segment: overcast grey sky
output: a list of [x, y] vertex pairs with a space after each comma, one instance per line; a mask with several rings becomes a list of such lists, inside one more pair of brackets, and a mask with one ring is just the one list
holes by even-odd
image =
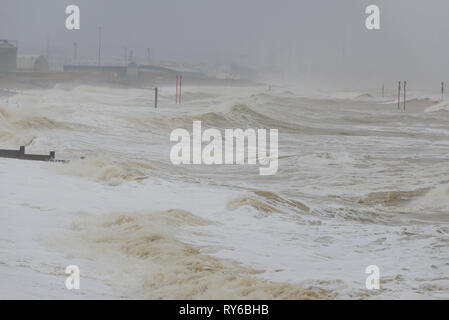
[[[449, 1], [442, 0], [221, 0], [38, 0], [0, 0], [0, 38], [19, 40], [20, 52], [46, 54], [47, 46], [70, 57], [73, 42], [78, 42], [81, 54], [96, 56], [98, 26], [102, 25], [105, 56], [123, 56], [124, 47], [132, 49], [136, 57], [145, 57], [148, 46], [158, 60], [169, 59], [226, 63], [236, 62], [250, 65], [255, 68], [279, 70], [291, 77], [305, 73], [325, 75], [337, 82], [341, 79], [369, 82], [388, 81], [403, 79], [431, 85], [449, 78]], [[81, 9], [81, 31], [67, 31], [65, 27], [65, 6], [76, 3]], [[371, 4], [379, 5], [381, 12], [381, 31], [368, 31], [365, 27], [365, 7]]]

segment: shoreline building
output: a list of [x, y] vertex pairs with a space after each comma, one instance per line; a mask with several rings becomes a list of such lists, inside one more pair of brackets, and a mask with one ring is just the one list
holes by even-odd
[[17, 46], [12, 43], [14, 41], [6, 40], [0, 40], [0, 72], [11, 72], [16, 70], [17, 62]]
[[17, 57], [17, 70], [19, 71], [38, 72], [48, 72], [49, 70], [49, 65], [45, 57], [44, 56], [36, 55], [29, 55], [19, 54]]

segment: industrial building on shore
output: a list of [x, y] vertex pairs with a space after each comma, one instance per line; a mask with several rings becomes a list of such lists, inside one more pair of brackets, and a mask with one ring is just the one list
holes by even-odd
[[49, 71], [49, 65], [46, 58], [40, 55], [26, 54], [18, 54], [17, 41], [5, 40], [0, 40], [0, 72], [47, 72]]
[[46, 58], [44, 56], [27, 54], [25, 55], [19, 54], [17, 57], [17, 62], [16, 69], [17, 71], [40, 72], [48, 72], [49, 70], [49, 65]]
[[86, 64], [63, 64], [61, 69], [57, 71], [51, 68], [45, 56], [33, 54], [23, 54], [18, 52], [18, 46], [17, 41], [7, 40], [0, 40], [0, 78], [2, 86], [27, 85], [41, 87], [50, 87], [57, 83], [68, 82], [99, 83], [120, 83], [128, 85], [140, 85], [173, 84], [177, 76], [181, 75], [187, 79], [191, 83], [200, 83], [209, 84], [219, 81], [224, 81], [229, 79], [236, 80], [240, 78], [231, 77], [223, 78], [215, 77], [197, 70], [193, 67], [187, 67], [173, 63], [169, 64], [165, 63], [157, 64], [139, 64], [131, 60], [128, 64], [100, 64], [100, 58], [97, 64], [90, 63]]
[[17, 64], [17, 42], [15, 45], [13, 41], [7, 40], [0, 40], [0, 72], [11, 72], [16, 70]]

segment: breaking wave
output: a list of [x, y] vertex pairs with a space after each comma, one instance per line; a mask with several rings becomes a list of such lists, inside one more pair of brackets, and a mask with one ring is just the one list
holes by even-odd
[[406, 191], [393, 191], [377, 192], [371, 193], [366, 197], [358, 200], [358, 204], [372, 205], [376, 205], [380, 204], [386, 206], [399, 206], [404, 204], [412, 200], [425, 193], [426, 189], [416, 189], [418, 190]]
[[262, 212], [269, 213], [274, 212], [281, 213], [283, 212], [274, 207], [264, 202], [254, 198], [250, 197], [242, 197], [240, 198], [234, 199], [228, 202], [227, 208], [232, 211], [234, 211], [244, 206], [248, 206]]
[[[163, 130], [178, 128], [190, 128], [193, 121], [201, 121], [204, 127], [229, 128], [277, 128], [286, 131], [296, 131], [303, 130], [303, 128], [297, 125], [291, 124], [284, 121], [273, 118], [255, 110], [246, 104], [235, 104], [225, 110], [207, 112], [194, 114], [195, 113], [185, 113], [173, 116], [168, 115], [154, 117], [146, 120], [140, 124], [147, 126], [150, 121], [153, 127], [157, 127]], [[138, 122], [142, 120], [136, 119]]]
[[449, 210], [449, 185], [442, 185], [428, 191], [425, 195], [415, 200], [412, 204], [415, 208], [420, 209], [438, 209]]
[[64, 122], [52, 119], [46, 116], [37, 114], [37, 111], [27, 108], [0, 107], [0, 143], [10, 145], [22, 145], [27, 146], [31, 144], [39, 135], [42, 136], [42, 130], [86, 130], [90, 128], [89, 126], [70, 122]]
[[68, 164], [56, 164], [53, 168], [57, 173], [74, 176], [87, 177], [101, 183], [112, 186], [117, 186], [125, 182], [134, 181], [141, 181], [149, 177], [148, 171], [154, 168], [144, 162], [128, 161], [114, 163], [104, 158], [96, 158], [82, 159], [70, 161]]
[[431, 106], [426, 109], [425, 110], [426, 113], [428, 113], [440, 111], [449, 111], [449, 103], [448, 101], [445, 101], [438, 103], [435, 105]]
[[100, 264], [102, 274], [112, 275], [114, 282], [119, 286], [127, 287], [128, 293], [135, 297], [151, 299], [227, 299], [231, 298], [236, 299], [330, 299], [336, 296], [324, 290], [312, 287], [302, 288], [286, 283], [271, 282], [257, 277], [262, 272], [240, 265], [233, 261], [221, 259], [202, 253], [202, 249], [178, 240], [174, 235], [180, 233], [180, 228], [204, 226], [212, 222], [197, 217], [189, 212], [177, 209], [172, 210], [145, 212], [129, 214], [117, 213], [74, 222], [72, 226], [73, 237], [64, 237], [54, 245], [67, 248], [79, 257], [94, 259]]
[[310, 211], [310, 208], [304, 204], [296, 200], [284, 198], [271, 191], [256, 190], [252, 193], [256, 196], [245, 196], [230, 200], [227, 205], [228, 210], [234, 211], [240, 208], [245, 207], [249, 207], [263, 213], [285, 213], [289, 211], [297, 212], [301, 213]]

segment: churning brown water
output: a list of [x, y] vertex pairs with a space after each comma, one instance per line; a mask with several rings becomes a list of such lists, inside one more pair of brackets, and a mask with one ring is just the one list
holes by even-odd
[[[34, 260], [50, 263], [39, 251], [52, 250], [92, 262], [82, 270], [90, 277], [108, 282], [125, 297], [152, 298], [271, 298], [279, 299], [328, 298], [449, 298], [449, 103], [436, 101], [432, 96], [412, 92], [406, 112], [398, 111], [394, 101], [365, 93], [302, 93], [294, 89], [186, 87], [183, 105], [174, 105], [174, 88], [160, 88], [160, 109], [154, 109], [152, 90], [116, 89], [82, 86], [70, 89], [58, 88], [45, 91], [27, 91], [0, 101], [0, 145], [15, 147], [22, 144], [37, 152], [57, 151], [58, 157], [72, 160], [68, 165], [41, 164], [33, 171], [40, 183], [18, 179], [17, 188], [26, 188], [30, 192], [20, 196], [5, 191], [8, 212], [20, 211], [25, 216], [46, 211], [45, 219], [58, 218], [60, 228], [48, 234], [35, 230], [34, 236], [40, 239]], [[174, 165], [170, 162], [170, 132], [178, 127], [191, 131], [194, 120], [201, 120], [204, 128], [279, 129], [279, 170], [275, 176], [259, 176], [258, 166]], [[381, 290], [373, 291], [365, 289], [365, 268], [375, 264], [380, 268]], [[2, 174], [7, 180], [10, 161], [1, 160]], [[14, 257], [4, 258], [6, 264], [14, 267]], [[17, 170], [34, 165], [23, 162]], [[44, 191], [41, 183], [49, 185]]]

